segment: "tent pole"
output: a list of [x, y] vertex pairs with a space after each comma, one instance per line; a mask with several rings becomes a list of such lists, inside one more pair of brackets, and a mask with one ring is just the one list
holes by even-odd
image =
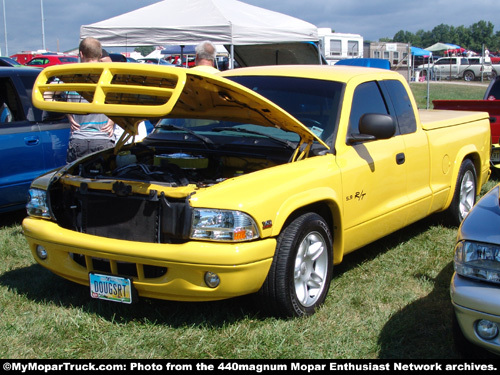
[[230, 61], [230, 67], [228, 68], [233, 69], [234, 69], [234, 44], [231, 44], [230, 49], [230, 53], [231, 57], [229, 61]]

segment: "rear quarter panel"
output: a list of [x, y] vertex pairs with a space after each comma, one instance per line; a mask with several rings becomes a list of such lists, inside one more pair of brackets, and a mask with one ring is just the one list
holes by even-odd
[[430, 143], [430, 178], [431, 188], [435, 195], [433, 203], [433, 210], [440, 208], [446, 209], [451, 202], [458, 174], [462, 161], [468, 157], [474, 162], [478, 179], [477, 184], [477, 194], [490, 175], [490, 168], [489, 159], [491, 147], [491, 138], [488, 114], [483, 112], [471, 112], [467, 113], [456, 111], [419, 110], [423, 129], [426, 133]]

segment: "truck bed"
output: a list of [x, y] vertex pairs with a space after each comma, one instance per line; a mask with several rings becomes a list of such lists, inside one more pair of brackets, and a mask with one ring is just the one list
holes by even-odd
[[487, 118], [489, 118], [489, 114], [486, 112], [477, 112], [468, 111], [467, 113], [457, 110], [422, 110], [418, 110], [423, 130], [429, 130], [452, 126], [460, 124], [464, 124]]

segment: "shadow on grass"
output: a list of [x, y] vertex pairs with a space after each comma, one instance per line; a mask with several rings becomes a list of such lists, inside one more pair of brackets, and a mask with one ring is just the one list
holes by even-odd
[[19, 268], [0, 275], [0, 285], [6, 286], [9, 290], [26, 297], [38, 304], [51, 304], [71, 308], [76, 308], [91, 314], [96, 314], [109, 321], [120, 323], [126, 323], [132, 321], [140, 321], [145, 323], [160, 324], [173, 327], [191, 326], [218, 327], [248, 318], [252, 318], [252, 314], [259, 314], [253, 307], [250, 297], [243, 297], [220, 301], [208, 302], [187, 302], [167, 301], [144, 298], [140, 298], [137, 302], [131, 305], [97, 300], [91, 298], [89, 288], [69, 281], [54, 274], [36, 263], [28, 267]]
[[378, 341], [381, 348], [378, 358], [387, 359], [396, 359], [400, 358], [411, 359], [494, 359], [498, 361], [500, 357], [493, 354], [468, 342], [463, 336], [457, 326], [454, 326], [454, 311], [450, 297], [450, 284], [454, 270], [452, 261], [433, 279], [426, 275], [413, 275], [417, 278], [426, 277], [434, 283], [434, 288], [430, 294], [405, 307], [391, 317], [382, 330]]
[[[109, 321], [124, 323], [132, 321], [140, 321], [146, 323], [160, 324], [172, 327], [194, 326], [205, 327], [219, 327], [247, 319], [265, 319], [270, 317], [259, 311], [258, 305], [252, 295], [214, 302], [186, 302], [166, 301], [142, 298], [136, 304], [130, 305], [95, 300], [90, 297], [89, 288], [66, 280], [56, 275], [36, 263], [30, 266], [13, 270], [0, 275], [0, 283], [16, 293], [24, 296], [40, 304], [51, 304], [71, 308], [77, 308], [92, 314], [98, 315]], [[434, 224], [434, 220], [428, 219], [412, 225], [346, 256], [339, 266], [334, 267], [334, 278], [365, 262], [375, 258], [400, 243], [406, 241], [428, 229], [430, 225]]]
[[20, 225], [23, 219], [27, 216], [26, 211], [26, 210], [22, 209], [24, 210], [19, 210], [11, 212], [3, 213], [0, 214], [0, 229], [4, 227], [9, 227], [17, 225]]
[[378, 341], [381, 348], [378, 358], [391, 359], [403, 358], [408, 359], [439, 359], [443, 358], [454, 359], [463, 358], [454, 348], [452, 331], [453, 311], [449, 293], [449, 287], [453, 272], [453, 262], [449, 262], [433, 280], [427, 275], [414, 275], [415, 278], [426, 278], [434, 283], [433, 291], [426, 296], [406, 306], [391, 317], [387, 322], [382, 330]]
[[437, 214], [419, 221], [382, 238], [355, 251], [344, 256], [341, 264], [334, 266], [333, 278], [338, 277], [361, 264], [372, 260], [383, 254], [402, 243], [408, 242], [413, 238], [426, 231], [431, 227], [436, 225], [447, 226], [444, 218]]

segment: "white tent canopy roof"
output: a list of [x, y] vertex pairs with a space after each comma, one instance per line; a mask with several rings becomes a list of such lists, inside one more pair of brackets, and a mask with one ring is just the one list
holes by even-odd
[[235, 45], [245, 45], [286, 42], [313, 41], [318, 41], [317, 27], [299, 19], [234, 0], [165, 0], [94, 24], [81, 26], [80, 33], [80, 38], [94, 37], [100, 41], [104, 47], [117, 46], [128, 46], [132, 47], [166, 45], [196, 44], [204, 40], [209, 40], [216, 44]]

